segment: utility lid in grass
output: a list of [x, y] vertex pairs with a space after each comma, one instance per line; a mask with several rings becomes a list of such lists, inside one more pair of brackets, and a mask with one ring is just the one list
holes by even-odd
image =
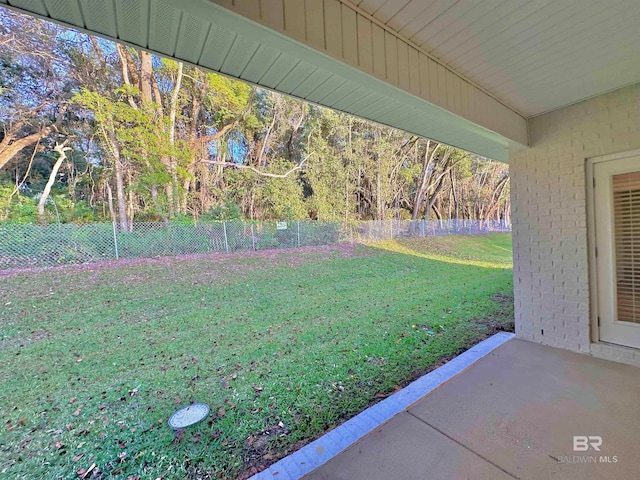
[[174, 412], [168, 420], [168, 424], [172, 429], [177, 430], [185, 428], [201, 421], [207, 416], [210, 410], [209, 405], [202, 403], [195, 403], [178, 410]]

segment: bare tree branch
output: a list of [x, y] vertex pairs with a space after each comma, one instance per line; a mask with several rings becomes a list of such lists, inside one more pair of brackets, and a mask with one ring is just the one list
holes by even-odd
[[215, 165], [219, 165], [225, 167], [232, 167], [240, 169], [245, 169], [250, 170], [257, 174], [261, 176], [273, 178], [285, 178], [294, 172], [299, 170], [303, 168], [304, 164], [307, 160], [312, 154], [309, 154], [297, 165], [285, 173], [283, 174], [275, 174], [261, 171], [252, 166], [239, 164], [232, 162], [210, 161], [203, 161], [203, 163]]
[[20, 189], [24, 184], [28, 178], [33, 164], [34, 159], [37, 153], [40, 142], [41, 139], [38, 139], [34, 148], [31, 156], [26, 170], [22, 180], [18, 182], [14, 190], [11, 194], [9, 198], [12, 199], [13, 197]]
[[238, 125], [239, 120], [234, 120], [231, 124], [226, 125], [217, 132], [215, 134], [203, 136], [196, 138], [193, 143], [196, 146], [204, 146], [210, 142], [218, 139], [222, 137], [228, 133], [232, 129]]

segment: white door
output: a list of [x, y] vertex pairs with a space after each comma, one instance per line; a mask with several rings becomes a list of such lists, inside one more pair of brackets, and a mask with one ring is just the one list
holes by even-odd
[[594, 207], [596, 231], [598, 313], [600, 329], [599, 336], [601, 341], [640, 348], [640, 156], [594, 163]]

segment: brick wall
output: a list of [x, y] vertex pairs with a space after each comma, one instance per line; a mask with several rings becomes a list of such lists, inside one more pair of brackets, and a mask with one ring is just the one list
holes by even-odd
[[529, 120], [530, 149], [518, 152], [510, 152], [511, 185], [514, 247], [514, 277], [516, 334], [521, 338], [576, 351], [590, 352], [589, 286], [588, 269], [585, 164], [587, 158], [640, 148], [640, 85], [628, 87]]

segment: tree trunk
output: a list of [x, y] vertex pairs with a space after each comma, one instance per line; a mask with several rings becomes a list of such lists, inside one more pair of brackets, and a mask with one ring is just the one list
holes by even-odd
[[[148, 107], [155, 103], [154, 108], [157, 116], [157, 120], [161, 120], [163, 113], [161, 102], [162, 100], [153, 72], [153, 57], [150, 52], [140, 51], [140, 74], [139, 78], [142, 101], [142, 105]], [[163, 213], [158, 201], [158, 185], [154, 183], [151, 186], [152, 199], [157, 212], [167, 221], [166, 217]], [[167, 203], [170, 217], [173, 213], [174, 208], [173, 201], [173, 185], [169, 184], [165, 186], [165, 192], [167, 196]], [[171, 174], [171, 159], [166, 156], [162, 156], [162, 162]], [[147, 149], [143, 147], [142, 154], [148, 165], [148, 154]], [[129, 201], [131, 211], [130, 216], [133, 217], [133, 201], [131, 194]]]
[[443, 168], [444, 172], [440, 177], [433, 193], [428, 200], [427, 205], [425, 212], [425, 219], [428, 220], [429, 213], [432, 209], [435, 203], [435, 202], [444, 186], [444, 182], [446, 177], [446, 173], [451, 167], [451, 158], [449, 155]]
[[295, 139], [305, 117], [304, 110], [298, 119], [292, 127], [292, 130], [290, 134], [289, 138], [287, 142], [287, 147], [289, 159], [293, 164], [297, 163], [296, 158], [296, 154], [294, 146]]
[[376, 220], [384, 220], [384, 215], [382, 211], [382, 196], [381, 175], [380, 166], [378, 163], [376, 174]]
[[59, 170], [62, 164], [67, 158], [66, 152], [71, 150], [71, 148], [65, 146], [66, 142], [61, 143], [63, 144], [56, 144], [54, 150], [59, 156], [53, 167], [38, 204], [38, 216], [42, 218], [45, 213], [45, 206]]
[[[133, 193], [132, 189], [129, 189], [128, 196], [128, 216], [127, 231], [131, 232], [133, 231], [134, 209], [134, 204]], [[133, 184], [132, 174], [129, 168], [128, 175], [129, 185]]]
[[274, 115], [267, 129], [263, 139], [257, 159], [256, 163], [258, 167], [262, 167], [266, 166], [266, 162], [263, 164], [264, 153], [268, 144], [270, 135], [275, 124], [276, 116]]
[[[184, 181], [183, 186], [183, 193], [180, 201], [181, 205], [181, 212], [186, 215], [188, 208], [188, 197], [190, 189], [191, 183], [191, 179], [187, 177]], [[194, 212], [194, 216], [196, 215]]]
[[[412, 221], [416, 221], [418, 217], [430, 179], [432, 175], [435, 155], [440, 146], [436, 144], [431, 152], [430, 151], [431, 141], [428, 139], [425, 151], [421, 175], [417, 190], [414, 198], [412, 216]], [[428, 217], [428, 210], [427, 215]]]
[[348, 173], [345, 180], [345, 226], [348, 222], [349, 204], [349, 180]]
[[153, 101], [153, 82], [152, 75], [153, 77], [152, 64], [152, 54], [145, 51], [140, 51], [141, 72], [140, 79], [140, 89], [143, 102], [150, 103]]
[[11, 144], [11, 137], [9, 137], [10, 133], [8, 132], [0, 145], [0, 170], [12, 160], [21, 150], [34, 144], [38, 141], [47, 136], [53, 131], [53, 127], [45, 127], [37, 133], [32, 134], [14, 141]]
[[[126, 47], [122, 45], [116, 43], [116, 48], [119, 54], [121, 70], [123, 81], [125, 85], [130, 86], [132, 85], [130, 77], [130, 62], [128, 61]], [[127, 95], [127, 100], [129, 104], [132, 108], [136, 109], [138, 108], [132, 95], [129, 92]], [[103, 55], [102, 58], [101, 56], [105, 70], [107, 64]], [[96, 43], [95, 45], [97, 51], [99, 50]]]
[[[178, 100], [182, 82], [183, 74], [183, 62], [178, 62], [178, 70], [171, 96], [169, 118], [169, 127], [170, 143], [172, 150], [175, 146], [175, 134]], [[181, 207], [180, 202], [175, 202], [174, 197], [174, 185], [178, 185], [177, 171], [176, 166], [176, 161], [173, 150], [171, 156], [168, 161], [169, 172], [172, 178], [172, 182], [166, 186], [166, 192], [170, 211], [170, 215], [176, 206], [178, 213], [180, 213]]]
[[454, 204], [455, 212], [455, 218], [458, 219], [459, 217], [459, 203], [456, 191], [455, 180], [454, 181], [455, 178], [453, 174], [453, 170], [451, 170], [450, 173], [451, 190]]
[[440, 212], [436, 205], [432, 205], [432, 207], [431, 207], [433, 210], [439, 223], [440, 228], [442, 228], [442, 217]]
[[113, 196], [111, 187], [108, 182], [106, 180], [105, 185], [107, 192], [108, 205], [110, 214], [112, 221], [113, 225], [117, 223], [117, 219], [114, 207], [113, 200]]
[[119, 224], [121, 231], [128, 231], [128, 226], [125, 194], [123, 165], [122, 164], [119, 145], [116, 139], [113, 131], [109, 130], [108, 134], [112, 147], [114, 172], [116, 180], [116, 194], [118, 209]]
[[486, 209], [486, 212], [483, 218], [488, 222], [494, 214], [494, 213], [499, 212], [500, 205], [502, 200], [502, 196], [505, 190], [508, 183], [508, 177], [503, 177], [496, 185], [493, 192]]

